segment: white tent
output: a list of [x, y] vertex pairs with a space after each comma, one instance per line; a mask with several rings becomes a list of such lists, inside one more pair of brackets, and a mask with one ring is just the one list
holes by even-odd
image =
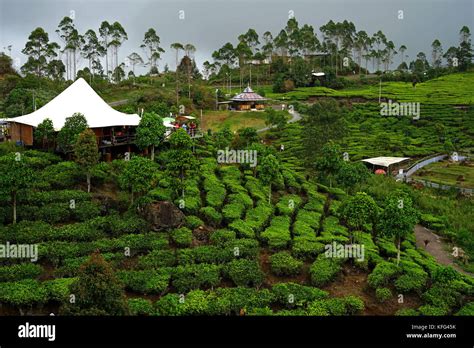
[[114, 109], [105, 102], [89, 85], [83, 78], [80, 78], [56, 97], [41, 108], [29, 114], [13, 118], [7, 119], [8, 122], [14, 122], [36, 127], [46, 118], [51, 119], [55, 130], [59, 131], [64, 125], [66, 118], [71, 116], [75, 113], [80, 113], [84, 115], [90, 128], [96, 128], [116, 126], [137, 126], [141, 118], [136, 114], [125, 114]]
[[395, 157], [376, 157], [374, 158], [364, 159], [361, 161], [366, 162], [375, 165], [384, 167], [388, 167], [393, 164], [399, 163], [410, 159], [411, 158]]

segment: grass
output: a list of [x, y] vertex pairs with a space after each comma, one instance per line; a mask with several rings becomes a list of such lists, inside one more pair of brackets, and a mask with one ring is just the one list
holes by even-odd
[[227, 126], [233, 131], [236, 131], [241, 128], [252, 127], [259, 129], [265, 127], [266, 114], [263, 112], [258, 111], [244, 112], [226, 111], [207, 111], [203, 112], [203, 123], [202, 128], [205, 130], [210, 129], [213, 131], [217, 131], [222, 129]]
[[[419, 179], [428, 180], [436, 183], [454, 186], [460, 186], [466, 188], [474, 188], [474, 165], [462, 165], [458, 163], [438, 162], [429, 165], [420, 170], [415, 177]], [[461, 178], [464, 180], [459, 180]]]
[[[417, 84], [415, 89], [411, 83], [401, 82], [382, 82], [382, 97], [403, 102], [417, 102], [421, 103], [458, 105], [461, 104], [469, 104], [474, 102], [474, 72], [466, 72], [447, 75], [422, 83]], [[330, 97], [361, 98], [373, 100], [378, 100], [379, 94], [379, 84], [354, 87], [341, 90], [336, 90], [324, 87], [306, 87], [298, 88], [293, 91], [285, 93], [273, 93], [270, 87], [265, 87], [266, 96], [273, 99], [288, 99], [305, 100], [311, 97], [323, 96]]]

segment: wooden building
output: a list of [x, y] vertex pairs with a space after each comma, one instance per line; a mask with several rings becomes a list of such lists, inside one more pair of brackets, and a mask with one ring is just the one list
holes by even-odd
[[265, 108], [265, 104], [268, 99], [263, 97], [256, 93], [248, 86], [244, 91], [231, 99], [229, 104], [231, 109], [239, 111], [262, 110]]

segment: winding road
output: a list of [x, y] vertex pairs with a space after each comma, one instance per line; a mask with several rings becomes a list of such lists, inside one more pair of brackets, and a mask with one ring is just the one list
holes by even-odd
[[[292, 111], [288, 110], [288, 111], [292, 117], [291, 119], [286, 122], [289, 123], [293, 123], [298, 121], [301, 120], [301, 115], [295, 110]], [[269, 126], [257, 130], [257, 134], [258, 133], [270, 130], [270, 129], [276, 127], [274, 126]], [[280, 106], [273, 106], [274, 109], [278, 110], [282, 110], [284, 109]]]
[[[464, 270], [459, 266], [455, 263], [452, 256], [447, 249], [447, 245], [440, 236], [436, 234], [431, 230], [418, 224], [417, 224], [414, 229], [416, 240], [416, 246], [426, 251], [435, 258], [438, 263], [444, 265], [452, 267], [461, 273], [469, 276], [474, 277], [474, 274], [471, 273]], [[425, 241], [428, 242], [425, 247]]]

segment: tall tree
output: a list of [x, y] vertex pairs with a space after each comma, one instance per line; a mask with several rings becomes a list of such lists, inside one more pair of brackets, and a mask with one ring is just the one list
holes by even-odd
[[184, 191], [185, 187], [184, 182], [187, 171], [195, 165], [195, 159], [192, 150], [192, 140], [184, 129], [180, 128], [178, 130], [172, 133], [169, 140], [171, 148], [167, 153], [166, 165], [168, 174], [173, 178], [173, 187], [177, 192], [181, 192], [181, 196], [184, 197]]
[[470, 40], [471, 35], [470, 30], [467, 26], [463, 26], [460, 31], [460, 44], [458, 50], [459, 70], [463, 71], [467, 70], [472, 63], [473, 55], [473, 50], [471, 44], [471, 38]]
[[143, 64], [144, 62], [142, 58], [138, 53], [134, 52], [127, 57], [132, 67], [133, 79], [135, 85], [135, 69], [136, 65]]
[[441, 59], [443, 55], [443, 51], [442, 49], [441, 42], [437, 39], [435, 39], [431, 45], [432, 49], [432, 63], [433, 67], [438, 68], [441, 66]]
[[258, 175], [260, 179], [264, 185], [268, 185], [269, 189], [268, 200], [269, 204], [271, 204], [272, 190], [272, 184], [280, 179], [281, 179], [281, 171], [280, 164], [277, 158], [273, 155], [269, 154], [263, 158], [259, 166], [258, 171]]
[[164, 53], [165, 51], [160, 45], [160, 38], [157, 34], [155, 29], [151, 28], [145, 33], [143, 43], [140, 47], [145, 51], [148, 59], [148, 63], [150, 70], [150, 74], [158, 73], [157, 62], [161, 57], [161, 53]]
[[377, 225], [378, 221], [379, 208], [371, 196], [368, 195], [364, 192], [358, 192], [356, 195], [352, 196], [343, 202], [339, 209], [341, 219], [343, 220], [349, 229], [351, 242], [353, 238], [353, 231], [363, 231], [366, 224], [370, 223], [373, 227]]
[[407, 49], [408, 48], [404, 45], [401, 45], [399, 49], [399, 50], [401, 54], [401, 64], [402, 66], [405, 62], [404, 61], [405, 56], [405, 52]]
[[399, 190], [391, 193], [387, 198], [384, 205], [384, 209], [380, 216], [379, 222], [380, 221], [379, 227], [381, 234], [394, 238], [397, 248], [397, 266], [400, 261], [400, 251], [401, 241], [407, 237], [411, 233], [413, 233], [413, 229], [418, 220], [418, 213], [413, 204], [411, 197], [405, 192]]
[[175, 50], [176, 52], [176, 61], [175, 80], [176, 100], [176, 104], [178, 107], [179, 103], [179, 83], [178, 68], [179, 56], [179, 52], [180, 50], [184, 50], [184, 46], [180, 43], [179, 42], [175, 42], [170, 45], [170, 48]]
[[94, 30], [90, 29], [84, 34], [84, 44], [82, 48], [82, 54], [84, 58], [88, 60], [88, 66], [93, 76], [96, 73], [100, 72], [101, 68], [99, 58], [105, 54], [106, 50], [102, 45]]
[[[109, 45], [112, 49], [113, 54], [115, 58], [115, 61], [113, 67], [114, 74], [119, 74], [120, 72], [116, 69], [119, 67], [118, 58], [118, 50], [125, 40], [128, 40], [128, 36], [125, 30], [120, 23], [116, 21], [111, 25], [110, 30], [111, 39]], [[117, 75], [113, 77], [116, 81], [120, 81], [120, 79]]]
[[54, 140], [54, 135], [55, 133], [53, 123], [50, 118], [46, 118], [37, 126], [34, 132], [34, 136], [35, 140], [41, 142], [42, 149], [46, 148], [49, 150], [50, 143]]
[[59, 50], [59, 45], [54, 42], [50, 42], [48, 34], [43, 29], [38, 27], [30, 35], [24, 49], [23, 48], [22, 53], [28, 56], [27, 62], [22, 66], [21, 70], [25, 73], [32, 73], [39, 77], [47, 75], [48, 71], [48, 65], [57, 55], [56, 50]]
[[33, 181], [33, 172], [27, 158], [20, 153], [10, 153], [10, 154], [0, 157], [0, 191], [4, 191], [2, 193], [10, 196], [13, 212], [13, 223], [17, 223], [17, 197], [19, 192], [22, 191], [27, 190]]
[[136, 143], [139, 148], [143, 149], [151, 147], [151, 160], [154, 161], [155, 155], [155, 147], [160, 145], [163, 141], [166, 128], [163, 124], [163, 120], [160, 116], [153, 112], [145, 113], [141, 118], [138, 126], [136, 132]]
[[154, 175], [158, 168], [157, 164], [149, 159], [138, 156], [133, 156], [130, 160], [126, 162], [125, 166], [120, 174], [118, 178], [119, 184], [123, 189], [127, 189], [130, 193], [131, 197], [131, 205], [133, 205], [136, 197], [145, 193], [152, 188]]
[[58, 133], [57, 138], [58, 145], [61, 150], [65, 153], [71, 152], [73, 149], [74, 143], [75, 145], [80, 134], [88, 128], [87, 121], [83, 114], [78, 113], [74, 113], [71, 117], [67, 117], [63, 126]]
[[110, 45], [112, 28], [109, 22], [107, 21], [103, 21], [100, 26], [99, 30], [99, 34], [101, 39], [101, 44], [105, 51], [105, 73], [108, 79], [110, 78], [109, 67], [109, 49]]
[[98, 148], [97, 141], [95, 134], [92, 130], [88, 129], [80, 133], [74, 146], [74, 150], [75, 160], [79, 165], [81, 169], [86, 175], [87, 187], [87, 191], [89, 194], [91, 187], [91, 181], [92, 169], [98, 162], [100, 156]]
[[191, 77], [193, 68], [192, 59], [192, 55], [196, 52], [196, 48], [193, 44], [188, 43], [184, 45], [184, 49], [185, 55], [187, 58], [188, 64], [186, 64], [186, 69], [188, 84], [188, 98], [191, 99]]

